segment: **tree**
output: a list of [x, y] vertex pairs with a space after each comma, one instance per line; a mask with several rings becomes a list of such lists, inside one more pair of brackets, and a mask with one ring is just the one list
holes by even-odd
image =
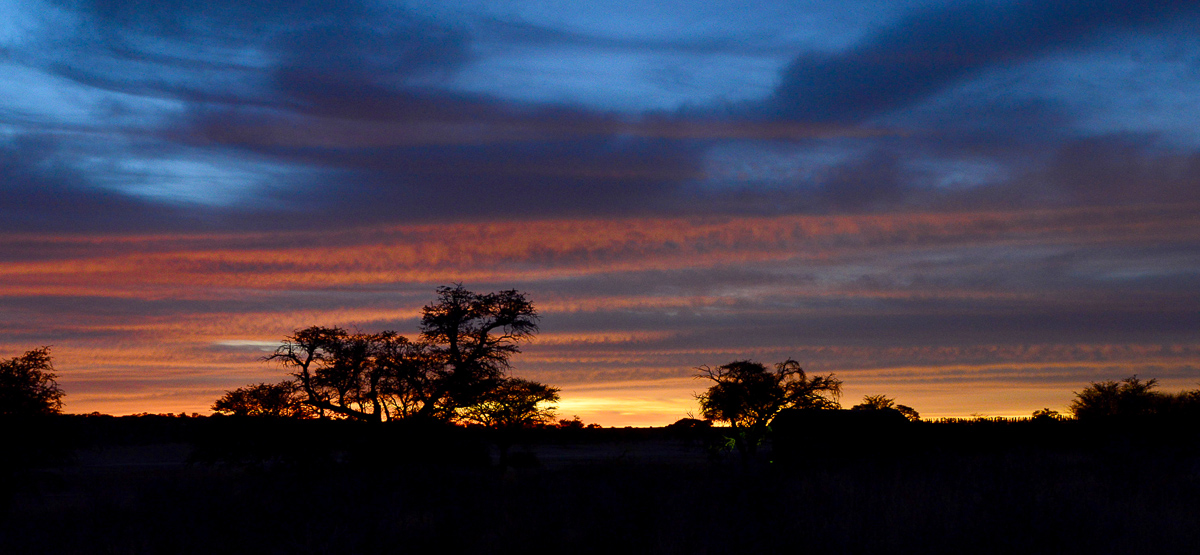
[[287, 366], [305, 403], [320, 416], [370, 421], [409, 419], [449, 421], [459, 417], [460, 410], [480, 403], [492, 391], [504, 384], [512, 356], [520, 352], [520, 344], [531, 339], [537, 330], [537, 312], [524, 294], [513, 290], [484, 294], [473, 293], [459, 284], [438, 288], [438, 301], [423, 308], [420, 335], [413, 341], [391, 330], [378, 333], [351, 333], [341, 328], [315, 326], [295, 331], [268, 358]]
[[1094, 382], [1082, 391], [1077, 393], [1069, 408], [1076, 418], [1083, 420], [1097, 419], [1152, 416], [1179, 421], [1200, 421], [1200, 390], [1186, 390], [1175, 393], [1169, 393], [1154, 391], [1158, 381], [1154, 379], [1142, 381], [1135, 375], [1118, 382], [1112, 381]]
[[851, 410], [892, 410], [898, 412], [911, 421], [918, 421], [920, 418], [919, 413], [914, 409], [908, 406], [895, 404], [894, 400], [884, 395], [869, 395], [863, 397], [863, 402], [852, 407]]
[[[553, 422], [555, 407], [545, 405], [559, 401], [559, 389], [536, 382], [519, 378], [507, 378], [500, 381], [498, 385], [481, 396], [476, 403], [460, 410], [460, 419], [498, 429], [516, 429], [533, 427]], [[579, 428], [584, 427], [580, 421]]]
[[1061, 418], [1060, 413], [1057, 411], [1047, 407], [1033, 411], [1031, 418], [1033, 421], [1040, 422], [1052, 422]]
[[1161, 395], [1151, 390], [1158, 384], [1156, 379], [1141, 381], [1135, 375], [1118, 382], [1112, 381], [1094, 382], [1082, 391], [1076, 393], [1076, 399], [1072, 401], [1069, 408], [1075, 417], [1081, 420], [1101, 418], [1143, 416], [1153, 414], [1160, 403]]
[[305, 396], [303, 402], [321, 417], [333, 416], [364, 421], [382, 421], [385, 414], [379, 399], [381, 375], [373, 364], [372, 356], [376, 339], [368, 334], [350, 333], [341, 328], [314, 326], [297, 331], [286, 339], [267, 360], [278, 360], [291, 369], [296, 388]]
[[480, 295], [469, 291], [460, 284], [438, 287], [438, 302], [422, 310], [421, 338], [427, 345], [437, 368], [429, 395], [416, 416], [427, 417], [450, 412], [457, 408], [475, 405], [485, 393], [496, 387], [510, 367], [509, 359], [520, 351], [520, 343], [530, 340], [538, 329], [538, 315], [532, 303], [515, 289]]
[[764, 437], [770, 420], [784, 408], [834, 409], [839, 407], [837, 400], [840, 395], [842, 382], [832, 375], [809, 377], [796, 361], [790, 359], [774, 365], [774, 371], [770, 371], [763, 364], [749, 360], [735, 361], [716, 368], [701, 366], [697, 377], [715, 382], [706, 392], [697, 396], [704, 419], [728, 423], [735, 431], [734, 444], [745, 455], [752, 454]]
[[239, 416], [264, 416], [294, 418], [305, 418], [312, 415], [312, 409], [304, 404], [299, 389], [294, 382], [285, 381], [274, 384], [261, 383], [257, 385], [248, 386], [229, 391], [212, 405], [212, 410], [218, 413]]
[[0, 416], [28, 416], [60, 413], [63, 405], [62, 398], [66, 395], [57, 384], [48, 346], [44, 346], [11, 359], [0, 361]]
[[585, 428], [585, 423], [581, 420], [579, 416], [575, 415], [572, 419], [562, 419], [558, 420], [557, 427], [564, 430], [581, 430]]

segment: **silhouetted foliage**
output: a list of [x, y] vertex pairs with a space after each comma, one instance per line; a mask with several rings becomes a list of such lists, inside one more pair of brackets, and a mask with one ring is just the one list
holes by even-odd
[[520, 352], [520, 343], [530, 340], [537, 329], [537, 312], [523, 293], [511, 290], [485, 294], [473, 293], [461, 285], [438, 287], [438, 301], [423, 308], [420, 336], [413, 341], [391, 330], [378, 333], [351, 333], [341, 328], [315, 326], [299, 330], [287, 338], [268, 360], [276, 360], [289, 369], [306, 403], [320, 416], [368, 421], [415, 419], [427, 421], [451, 421], [460, 416], [460, 411], [483, 401], [487, 394], [503, 384], [511, 356]]
[[[555, 407], [545, 405], [559, 401], [559, 389], [536, 382], [519, 378], [505, 378], [490, 390], [483, 393], [476, 403], [460, 410], [460, 418], [465, 421], [482, 425], [487, 427], [507, 429], [532, 427], [547, 424], [553, 421]], [[579, 421], [579, 429], [584, 426]]]
[[1189, 420], [1195, 423], [1200, 423], [1200, 389], [1194, 390], [1186, 390], [1176, 394], [1162, 394], [1161, 406], [1159, 410], [1163, 413], [1182, 420]]
[[837, 408], [842, 382], [832, 375], [809, 377], [796, 361], [790, 359], [775, 365], [772, 372], [763, 364], [747, 360], [733, 362], [714, 368], [702, 366], [698, 377], [715, 382], [706, 392], [697, 396], [703, 417], [710, 420], [728, 423], [733, 429], [733, 440], [736, 447], [745, 455], [753, 453], [764, 437], [769, 423], [782, 409], [803, 408], [822, 409]]
[[566, 430], [580, 430], [585, 429], [585, 424], [577, 415], [570, 419], [562, 419], [558, 420], [558, 428]]
[[1165, 393], [1152, 390], [1157, 386], [1157, 379], [1142, 381], [1134, 375], [1119, 382], [1111, 381], [1095, 382], [1077, 394], [1069, 407], [1075, 417], [1081, 420], [1096, 420], [1156, 417], [1178, 421], [1200, 421], [1200, 390], [1187, 390], [1176, 393]]
[[1060, 420], [1062, 417], [1058, 411], [1047, 408], [1042, 409], [1036, 410], [1032, 413], [1032, 419], [1039, 422], [1048, 421]]
[[0, 415], [9, 416], [25, 416], [55, 414], [61, 412], [64, 393], [57, 383], [48, 347], [42, 347], [27, 352], [23, 355], [0, 362]]
[[419, 395], [419, 391], [413, 391], [406, 372], [422, 360], [422, 348], [393, 332], [387, 331], [377, 334], [351, 333], [341, 328], [314, 326], [297, 331], [286, 339], [267, 360], [278, 360], [291, 369], [296, 387], [303, 397], [303, 402], [321, 417], [335, 417], [366, 421], [379, 421], [404, 415], [405, 402], [409, 396]]
[[512, 290], [486, 294], [479, 294], [468, 291], [459, 284], [453, 287], [440, 287], [438, 302], [423, 309], [421, 337], [428, 345], [440, 369], [431, 398], [436, 402], [428, 406], [428, 412], [435, 412], [437, 406], [450, 409], [472, 405], [501, 379], [510, 367], [509, 358], [520, 352], [519, 343], [532, 339], [537, 330], [538, 315], [533, 305], [522, 293]]
[[1082, 420], [1101, 418], [1145, 416], [1153, 413], [1160, 398], [1160, 394], [1151, 390], [1158, 384], [1156, 379], [1141, 381], [1135, 375], [1118, 382], [1112, 381], [1094, 382], [1082, 391], [1076, 393], [1076, 398], [1070, 405], [1070, 409], [1075, 417]]
[[898, 412], [911, 421], [916, 421], [920, 420], [919, 413], [914, 409], [905, 405], [897, 405], [894, 400], [884, 395], [869, 395], [863, 397], [863, 402], [852, 407], [851, 410], [888, 410]]
[[212, 405], [212, 410], [217, 413], [235, 416], [264, 416], [294, 418], [305, 418], [313, 416], [312, 409], [305, 405], [299, 389], [294, 382], [285, 381], [274, 384], [261, 383], [257, 385], [248, 386], [229, 391]]

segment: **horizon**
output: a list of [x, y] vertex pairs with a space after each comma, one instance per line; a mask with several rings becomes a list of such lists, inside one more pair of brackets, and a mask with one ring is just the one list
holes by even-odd
[[284, 370], [259, 360], [293, 330], [318, 325], [415, 335], [421, 307], [434, 300], [436, 286], [459, 282], [476, 292], [524, 291], [541, 313], [541, 332], [513, 360], [513, 375], [562, 388], [558, 414], [608, 426], [665, 425], [698, 411], [696, 369], [748, 358], [768, 364], [795, 358], [808, 373], [835, 374], [844, 381], [843, 407], [882, 393], [926, 417], [1026, 416], [1043, 407], [1061, 411], [1089, 383], [1138, 375], [1171, 392], [1200, 386], [1200, 131], [1200, 4], [1168, 0], [1067, 3], [928, 0], [770, 3], [606, 2], [319, 0], [263, 4], [225, 0], [152, 2], [13, 0], [0, 11], [0, 359], [50, 345], [68, 413], [204, 413], [225, 390], [284, 379]]

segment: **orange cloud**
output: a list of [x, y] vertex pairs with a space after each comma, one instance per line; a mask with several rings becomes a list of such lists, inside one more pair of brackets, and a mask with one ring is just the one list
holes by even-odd
[[295, 233], [190, 237], [5, 237], [9, 242], [43, 242], [48, 249], [73, 252], [74, 256], [0, 263], [1, 295], [90, 295], [203, 298], [214, 294], [211, 288], [245, 288], [266, 290], [353, 287], [399, 283], [444, 283], [448, 281], [502, 281], [559, 279], [614, 272], [687, 269], [782, 261], [826, 261], [875, 252], [979, 244], [1087, 244], [1200, 239], [1200, 216], [1191, 208], [1178, 210], [1182, 219], [1165, 222], [1160, 210], [1147, 214], [1143, 208], [1030, 213], [943, 213], [842, 216], [782, 216], [770, 218], [648, 219], [513, 222], [373, 228], [335, 234]]

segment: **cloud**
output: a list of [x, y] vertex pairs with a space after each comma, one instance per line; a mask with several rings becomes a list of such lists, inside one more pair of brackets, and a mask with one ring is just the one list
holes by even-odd
[[[775, 113], [759, 113], [747, 106], [698, 106], [672, 113], [618, 114], [578, 105], [534, 103], [455, 91], [448, 77], [475, 63], [472, 29], [504, 29], [538, 43], [584, 40], [573, 31], [537, 25], [467, 25], [378, 4], [314, 0], [292, 3], [180, 2], [153, 3], [87, 2], [70, 4], [80, 21], [58, 58], [21, 58], [97, 94], [88, 136], [55, 134], [34, 157], [57, 153], [68, 176], [55, 195], [59, 203], [91, 207], [90, 196], [101, 195], [138, 217], [109, 218], [102, 211], [70, 218], [69, 228], [188, 229], [329, 229], [403, 221], [535, 219], [578, 216], [821, 213], [854, 213], [1015, 205], [1036, 173], [1062, 163], [1045, 154], [1072, 140], [1064, 107], [1044, 98], [982, 98], [964, 94], [871, 128], [846, 114], [888, 114], [980, 72], [1075, 45], [1101, 31], [1148, 23], [1185, 8], [1162, 2], [1146, 3], [959, 5], [916, 11], [816, 65], [796, 62], [784, 74]], [[848, 153], [840, 161], [809, 167], [802, 174], [753, 176], [745, 180], [713, 164], [714, 151], [736, 144], [752, 156], [782, 144], [790, 144], [793, 157], [837, 143]], [[1057, 191], [1065, 176], [1024, 198], [1082, 198]], [[947, 187], [943, 183], [975, 183], [983, 186]], [[43, 114], [43, 127], [55, 125], [53, 116]], [[32, 127], [17, 127], [16, 133], [33, 136]], [[638, 40], [613, 39], [635, 49]], [[801, 82], [816, 93], [796, 93]], [[813, 98], [831, 98], [831, 109]], [[968, 175], [981, 167], [988, 175]]]
[[[607, 214], [668, 208], [678, 201], [682, 185], [701, 177], [702, 140], [751, 132], [736, 123], [688, 125], [659, 121], [629, 121], [580, 107], [525, 104], [447, 91], [438, 80], [470, 60], [470, 37], [458, 27], [381, 4], [346, 2], [180, 2], [153, 3], [85, 2], [67, 4], [80, 19], [75, 33], [59, 40], [59, 54], [30, 55], [24, 62], [65, 79], [83, 96], [111, 109], [82, 114], [90, 133], [33, 141], [34, 132], [63, 124], [51, 113], [12, 129], [23, 142], [22, 155], [57, 156], [62, 168], [53, 205], [96, 206], [96, 213], [77, 215], [66, 225], [75, 229], [107, 229], [107, 223], [131, 229], [197, 227], [333, 227], [405, 219], [541, 217], [545, 214]], [[50, 222], [72, 211], [51, 209], [30, 220]], [[118, 212], [101, 208], [115, 202], [138, 217], [108, 218]], [[811, 134], [815, 131], [795, 126], [771, 132]]]
[[90, 176], [73, 168], [71, 157], [66, 148], [53, 138], [25, 136], [7, 145], [0, 143], [0, 175], [4, 176], [0, 198], [0, 232], [32, 232], [109, 231], [161, 227], [176, 227], [186, 216], [169, 207], [158, 206], [99, 186]]
[[1051, 2], [959, 3], [918, 10], [845, 51], [832, 54], [805, 54], [796, 58], [784, 72], [771, 104], [784, 117], [809, 121], [838, 121], [859, 122], [912, 105], [949, 86], [989, 68], [1014, 65], [1059, 49], [1075, 46], [1101, 32], [1125, 29], [1195, 14], [1199, 8], [1192, 2], [1173, 0], [1109, 0], [1087, 1], [1064, 0]]
[[1145, 146], [1149, 142], [1145, 137], [1127, 136], [1110, 136], [1068, 143], [1061, 148], [1047, 168], [1031, 177], [1034, 182], [1031, 187], [1047, 188], [1064, 197], [1068, 203], [1087, 205], [1128, 205], [1162, 203], [1180, 203], [1200, 205], [1200, 153], [1159, 152]]

